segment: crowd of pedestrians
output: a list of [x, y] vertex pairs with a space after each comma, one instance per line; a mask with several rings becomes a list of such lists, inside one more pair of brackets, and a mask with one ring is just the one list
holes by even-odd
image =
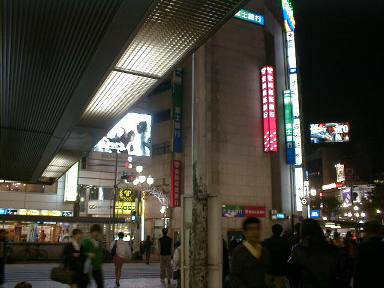
[[[63, 252], [63, 265], [59, 268], [55, 269], [55, 275], [51, 276], [54, 281], [58, 281], [67, 284], [72, 288], [84, 288], [89, 287], [91, 277], [96, 284], [97, 288], [104, 288], [104, 283], [102, 265], [104, 258], [102, 243], [102, 229], [100, 225], [93, 225], [90, 229], [90, 236], [84, 239], [82, 231], [78, 229], [73, 229], [72, 234], [71, 241], [65, 245]], [[160, 265], [160, 274], [161, 282], [170, 284], [173, 278], [176, 282], [176, 287], [181, 288], [181, 251], [180, 242], [176, 242], [173, 247], [173, 239], [168, 236], [168, 229], [164, 228], [162, 231], [163, 236], [159, 239]], [[116, 287], [120, 287], [120, 282], [123, 265], [132, 254], [131, 245], [126, 241], [124, 241], [124, 233], [118, 232], [118, 238], [111, 243], [109, 251], [115, 266], [115, 271]], [[146, 239], [142, 244], [142, 252], [145, 256], [145, 261], [149, 266], [151, 251], [154, 243], [148, 235]]]
[[228, 283], [224, 281], [223, 287], [242, 288], [343, 288], [381, 287], [382, 283], [380, 272], [384, 255], [384, 243], [382, 226], [376, 221], [366, 222], [364, 226], [364, 238], [358, 241], [352, 237], [352, 233], [348, 232], [343, 240], [338, 232], [334, 232], [332, 239], [328, 230], [325, 234], [318, 221], [307, 219], [296, 225], [294, 235], [283, 234], [283, 227], [278, 224], [272, 225], [272, 237], [261, 241], [262, 227], [260, 220], [256, 218], [248, 218], [243, 223], [243, 232], [245, 239], [234, 248], [232, 244], [230, 256], [231, 260]]
[[[228, 245], [223, 239], [223, 288], [352, 288], [381, 287], [381, 270], [384, 253], [383, 226], [377, 221], [369, 221], [364, 224], [364, 238], [357, 239], [349, 230], [343, 239], [337, 231], [326, 230], [325, 234], [318, 221], [307, 219], [295, 225], [293, 234], [284, 233], [283, 228], [280, 224], [273, 224], [272, 229], [272, 237], [262, 240], [262, 222], [257, 218], [247, 218], [242, 225], [244, 240], [240, 241], [236, 238], [232, 238]], [[63, 252], [63, 264], [55, 277], [51, 276], [53, 280], [68, 284], [72, 288], [88, 288], [92, 277], [98, 288], [104, 288], [102, 265], [104, 259], [102, 229], [100, 225], [92, 225], [89, 237], [83, 237], [82, 231], [76, 228], [72, 232], [71, 241], [65, 245]], [[179, 240], [175, 242], [168, 235], [168, 229], [164, 228], [162, 232], [163, 236], [158, 241], [160, 256], [160, 278], [162, 283], [170, 284], [172, 279], [176, 281], [176, 287], [181, 288], [181, 266], [182, 252]], [[117, 239], [112, 242], [109, 250], [115, 266], [116, 287], [120, 287], [120, 282], [123, 264], [132, 254], [131, 246], [124, 239], [124, 233], [120, 232]], [[142, 252], [145, 256], [145, 262], [149, 264], [153, 242], [149, 235], [144, 242]], [[0, 230], [0, 264], [5, 255], [5, 234]], [[16, 287], [30, 287], [28, 283], [22, 282]], [[3, 275], [0, 269], [0, 281]]]

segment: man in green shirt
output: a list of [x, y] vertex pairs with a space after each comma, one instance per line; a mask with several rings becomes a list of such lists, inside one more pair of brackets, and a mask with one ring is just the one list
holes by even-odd
[[91, 259], [92, 269], [92, 276], [96, 282], [97, 288], [104, 288], [103, 277], [102, 269], [103, 257], [102, 249], [100, 241], [99, 241], [102, 235], [102, 229], [100, 225], [95, 224], [91, 226], [90, 231], [91, 237], [84, 240], [82, 244], [84, 249], [84, 253]]

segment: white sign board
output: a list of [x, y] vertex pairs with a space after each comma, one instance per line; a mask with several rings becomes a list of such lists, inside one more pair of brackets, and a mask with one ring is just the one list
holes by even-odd
[[109, 215], [111, 212], [112, 201], [110, 200], [90, 200], [88, 203], [88, 214], [97, 215]]

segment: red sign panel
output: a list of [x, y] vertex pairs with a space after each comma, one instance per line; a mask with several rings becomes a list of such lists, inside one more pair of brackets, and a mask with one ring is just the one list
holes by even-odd
[[274, 79], [274, 71], [273, 67], [269, 66], [264, 66], [261, 70], [262, 99], [263, 115], [264, 139], [264, 152], [277, 152], [278, 148], [277, 133], [277, 119], [275, 90]]
[[179, 207], [181, 203], [180, 204], [181, 190], [181, 161], [179, 160], [172, 160], [171, 167], [171, 180], [170, 201], [170, 207]]
[[245, 217], [250, 217], [265, 218], [266, 216], [266, 208], [264, 207], [259, 207], [245, 206]]

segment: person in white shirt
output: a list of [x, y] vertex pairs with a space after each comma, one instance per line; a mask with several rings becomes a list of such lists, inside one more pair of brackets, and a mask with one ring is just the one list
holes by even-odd
[[176, 248], [175, 248], [172, 261], [173, 263], [173, 277], [177, 282], [177, 288], [180, 288], [181, 286], [181, 244], [178, 240], [175, 245]]
[[116, 284], [117, 287], [120, 287], [120, 281], [122, 269], [125, 259], [129, 258], [130, 252], [130, 248], [128, 242], [127, 242], [123, 240], [124, 236], [124, 232], [119, 232], [118, 235], [118, 240], [113, 241], [111, 244], [111, 254], [112, 254], [115, 266], [115, 270]]

